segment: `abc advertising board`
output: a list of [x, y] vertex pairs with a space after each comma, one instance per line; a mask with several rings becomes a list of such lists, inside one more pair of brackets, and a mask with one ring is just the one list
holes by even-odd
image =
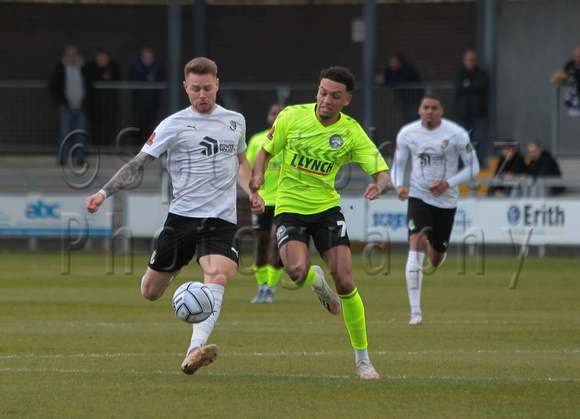
[[[451, 241], [456, 243], [468, 240], [492, 244], [521, 241], [529, 238], [529, 244], [542, 245], [547, 244], [580, 245], [580, 218], [576, 214], [580, 214], [580, 201], [567, 199], [549, 200], [520, 200], [475, 198], [463, 198], [459, 200]], [[347, 223], [349, 237], [355, 241], [383, 241], [402, 242], [407, 241], [407, 202], [402, 202], [395, 198], [383, 198], [370, 202], [362, 198], [342, 197], [341, 204]]]
[[0, 236], [11, 237], [77, 237], [81, 236], [96, 238], [110, 237], [112, 233], [112, 215], [111, 201], [107, 200], [96, 214], [89, 214], [85, 207], [85, 198], [89, 195], [80, 193], [76, 195], [66, 194], [17, 194], [1, 193], [0, 198]]

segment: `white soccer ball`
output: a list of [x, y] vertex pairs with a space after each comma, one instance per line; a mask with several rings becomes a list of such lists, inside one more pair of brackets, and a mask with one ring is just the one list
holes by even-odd
[[203, 321], [209, 317], [213, 312], [215, 300], [212, 292], [208, 286], [199, 282], [188, 282], [183, 284], [175, 291], [172, 303], [174, 311], [178, 318], [188, 323], [198, 323]]

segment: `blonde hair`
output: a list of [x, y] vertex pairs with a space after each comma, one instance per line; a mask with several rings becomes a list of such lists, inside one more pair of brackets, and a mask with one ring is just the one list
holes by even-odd
[[206, 74], [210, 74], [214, 77], [217, 77], [217, 66], [215, 62], [207, 58], [203, 57], [197, 57], [187, 63], [184, 69], [184, 74], [186, 79], [189, 73], [200, 75]]

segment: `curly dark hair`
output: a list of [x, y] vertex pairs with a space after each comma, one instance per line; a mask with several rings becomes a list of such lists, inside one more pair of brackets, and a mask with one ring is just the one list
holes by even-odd
[[354, 90], [356, 82], [354, 75], [347, 68], [340, 66], [335, 66], [327, 68], [321, 71], [319, 81], [325, 78], [336, 82], [344, 84], [347, 92], [351, 92]]

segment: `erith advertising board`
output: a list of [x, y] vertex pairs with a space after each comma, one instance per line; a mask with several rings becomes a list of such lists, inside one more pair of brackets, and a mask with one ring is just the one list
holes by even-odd
[[[552, 244], [573, 245], [580, 245], [580, 218], [576, 214], [580, 214], [580, 202], [572, 200], [521, 200], [464, 198], [459, 200], [451, 241], [455, 243], [465, 241], [467, 236], [492, 244], [504, 243], [508, 240], [518, 242], [529, 238], [529, 244], [536, 245]], [[382, 198], [368, 203], [362, 198], [347, 198], [341, 199], [341, 206], [347, 222], [349, 237], [356, 241], [389, 241], [398, 242], [407, 241], [407, 203], [394, 198]]]

